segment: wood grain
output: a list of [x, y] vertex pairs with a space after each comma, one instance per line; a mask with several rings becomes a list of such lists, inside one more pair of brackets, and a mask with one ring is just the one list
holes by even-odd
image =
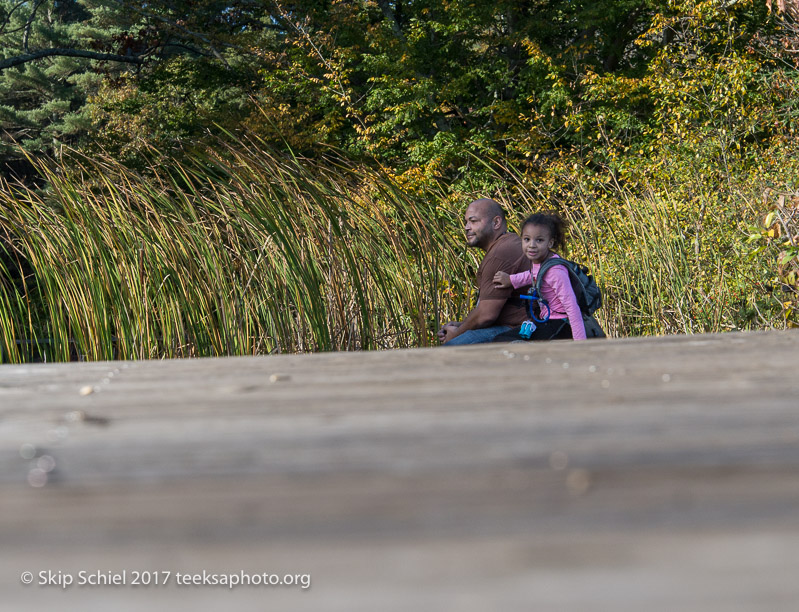
[[[170, 361], [0, 366], [0, 600], [7, 609], [116, 610], [409, 610], [736, 610], [797, 610], [799, 559], [799, 333], [794, 331], [595, 341], [493, 345], [364, 353], [341, 353]], [[311, 574], [311, 587], [130, 586], [39, 586], [40, 570], [68, 574], [127, 571]], [[21, 584], [22, 571], [34, 572], [35, 584]]]

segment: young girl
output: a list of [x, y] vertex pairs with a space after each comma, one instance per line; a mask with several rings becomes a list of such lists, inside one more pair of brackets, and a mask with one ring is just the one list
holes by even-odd
[[[582, 316], [571, 283], [569, 273], [564, 266], [553, 266], [546, 272], [541, 284], [541, 297], [548, 302], [550, 313], [549, 320], [538, 324], [529, 340], [567, 339], [582, 340], [587, 339]], [[550, 250], [554, 247], [560, 249], [565, 248], [565, 221], [555, 214], [538, 213], [526, 218], [522, 228], [522, 249], [532, 265], [531, 270], [511, 275], [504, 272], [497, 272], [493, 279], [494, 286], [498, 288], [517, 288], [534, 285], [542, 262], [547, 259], [560, 256]], [[495, 337], [495, 341], [509, 341], [521, 339], [519, 335], [520, 327]]]

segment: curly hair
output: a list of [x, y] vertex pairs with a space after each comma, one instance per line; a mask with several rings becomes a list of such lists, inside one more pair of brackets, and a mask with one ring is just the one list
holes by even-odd
[[557, 214], [548, 212], [546, 213], [536, 213], [529, 216], [522, 225], [522, 232], [527, 225], [535, 225], [545, 227], [548, 229], [553, 240], [553, 246], [557, 251], [565, 252], [566, 247], [567, 227], [566, 221]]

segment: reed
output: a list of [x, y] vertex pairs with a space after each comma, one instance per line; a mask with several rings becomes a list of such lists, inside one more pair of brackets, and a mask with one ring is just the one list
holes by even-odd
[[[658, 194], [643, 186], [634, 190], [602, 177], [588, 182], [579, 176], [559, 177], [556, 195], [504, 168], [515, 185], [516, 199], [539, 207], [554, 206], [570, 223], [570, 257], [589, 265], [603, 291], [604, 305], [595, 315], [611, 336], [627, 336], [718, 332], [775, 326], [773, 321], [758, 316], [753, 305], [757, 301], [756, 283], [770, 273], [767, 263], [746, 257], [743, 245], [746, 229], [758, 216], [759, 185], [751, 185], [734, 193], [714, 193], [704, 185], [680, 185], [681, 189]], [[683, 191], [693, 191], [702, 194], [691, 201], [683, 197]]]
[[[700, 185], [676, 185], [674, 191], [624, 187], [610, 180], [566, 174], [553, 181], [535, 181], [501, 164], [478, 160], [503, 180], [495, 193], [453, 193], [445, 184], [427, 180], [408, 189], [388, 172], [356, 165], [332, 154], [318, 161], [279, 157], [255, 139], [230, 141], [213, 151], [186, 155], [185, 162], [151, 168], [145, 177], [107, 158], [88, 158], [73, 154], [67, 165], [35, 161], [47, 187], [40, 191], [7, 183], [0, 184], [0, 349], [4, 362], [133, 359], [414, 347], [435, 344], [435, 332], [443, 321], [461, 318], [474, 302], [472, 279], [479, 253], [466, 249], [461, 232], [463, 206], [474, 196], [492, 195], [508, 207], [512, 227], [529, 212], [556, 205], [571, 224], [570, 257], [588, 263], [603, 289], [605, 302], [597, 317], [612, 336], [707, 332], [773, 326], [752, 308], [754, 282], [771, 274], [764, 262], [747, 258], [741, 248], [747, 225], [757, 218], [758, 185], [719, 195]], [[682, 197], [693, 190], [703, 195], [692, 200]]]
[[133, 359], [421, 346], [431, 343], [440, 317], [458, 318], [468, 306], [469, 292], [447, 293], [447, 287], [464, 285], [474, 256], [465, 252], [459, 230], [461, 210], [443, 211], [434, 185], [427, 197], [410, 196], [384, 174], [354, 166], [332, 156], [322, 164], [274, 157], [256, 141], [244, 141], [141, 176], [108, 159], [74, 158], [68, 167], [37, 164], [48, 186], [44, 193], [5, 183], [0, 190], [0, 233], [3, 252], [0, 286], [0, 343], [5, 361], [91, 359]]
[[745, 293], [741, 289], [753, 272], [733, 249], [740, 236], [734, 227], [723, 228], [723, 233], [707, 225], [698, 232], [721, 237], [727, 244], [709, 240], [706, 245], [697, 239], [697, 229], [682, 218], [677, 201], [648, 194], [634, 198], [628, 193], [619, 190], [616, 195], [620, 204], [609, 218], [596, 209], [605, 207], [583, 198], [579, 208], [568, 211], [573, 231], [579, 236], [578, 251], [589, 261], [594, 261], [605, 292], [605, 305], [600, 316], [613, 335], [648, 335], [728, 331], [747, 327], [740, 314]]

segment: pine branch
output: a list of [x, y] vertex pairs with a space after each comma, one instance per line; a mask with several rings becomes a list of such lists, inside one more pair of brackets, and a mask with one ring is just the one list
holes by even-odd
[[41, 5], [43, 0], [36, 0], [33, 8], [25, 26], [23, 37], [23, 48], [25, 53], [29, 53], [29, 40], [31, 28], [35, 17], [38, 10]]
[[85, 58], [100, 61], [109, 61], [134, 64], [140, 65], [144, 63], [144, 59], [140, 56], [134, 55], [121, 55], [97, 52], [68, 48], [51, 48], [37, 51], [0, 60], [0, 72], [6, 69], [25, 64], [43, 58], [56, 56]]

